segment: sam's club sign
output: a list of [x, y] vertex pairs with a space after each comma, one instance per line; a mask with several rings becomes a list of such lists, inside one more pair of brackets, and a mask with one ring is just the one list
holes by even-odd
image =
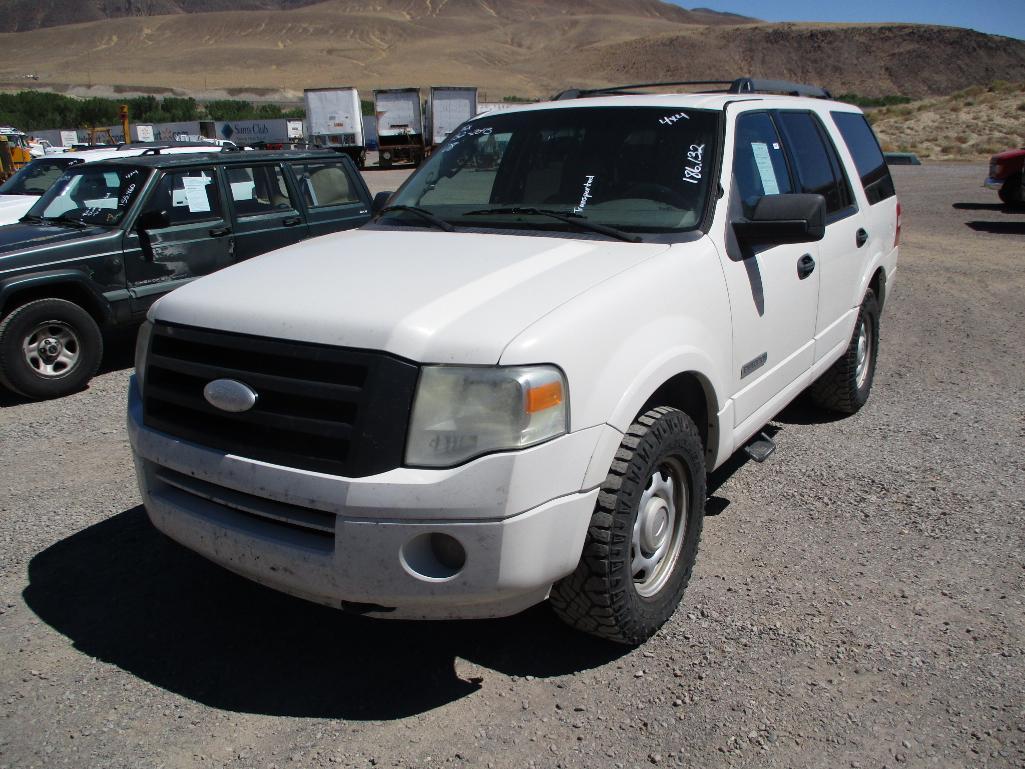
[[287, 128], [284, 120], [275, 120], [271, 121], [216, 121], [216, 129], [217, 137], [240, 144], [259, 141], [274, 142], [287, 142]]

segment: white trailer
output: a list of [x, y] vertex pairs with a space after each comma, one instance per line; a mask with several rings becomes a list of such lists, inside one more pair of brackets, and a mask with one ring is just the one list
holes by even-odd
[[418, 88], [374, 90], [374, 97], [379, 149], [379, 165], [384, 167], [403, 162], [419, 165], [425, 154], [425, 137], [422, 107]]
[[361, 169], [365, 166], [366, 154], [366, 146], [361, 105], [358, 91], [354, 86], [333, 88], [305, 89], [304, 95], [308, 129], [306, 133], [311, 143], [318, 144], [348, 154]]
[[427, 106], [429, 126], [429, 139], [431, 146], [439, 145], [459, 126], [477, 114], [477, 89], [473, 87], [431, 87]]

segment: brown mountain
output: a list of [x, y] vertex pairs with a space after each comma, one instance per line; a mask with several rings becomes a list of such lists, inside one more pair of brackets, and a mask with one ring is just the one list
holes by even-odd
[[[566, 87], [671, 79], [730, 78], [741, 75], [784, 78], [820, 83], [839, 93], [936, 95], [995, 80], [1025, 81], [1025, 42], [956, 28], [913, 25], [766, 24], [704, 10], [691, 11], [656, 0], [328, 0], [310, 5], [288, 0], [231, 3], [250, 10], [192, 13], [187, 10], [219, 4], [194, 0], [133, 0], [132, 8], [175, 6], [177, 12], [158, 16], [130, 16], [0, 35], [0, 87], [19, 87], [28, 73], [38, 75], [41, 87], [102, 85], [120, 90], [171, 88], [197, 95], [270, 91], [273, 98], [292, 99], [305, 87], [352, 84], [362, 88], [440, 84], [475, 84], [491, 99], [506, 95], [545, 96]], [[80, 5], [100, 8], [127, 7], [128, 2], [93, 0]], [[67, 7], [75, 3], [35, 0], [41, 7]]]

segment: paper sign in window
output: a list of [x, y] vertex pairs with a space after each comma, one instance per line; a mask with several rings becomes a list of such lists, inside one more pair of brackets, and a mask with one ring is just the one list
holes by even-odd
[[758, 142], [751, 142], [752, 151], [762, 184], [764, 195], [775, 195], [780, 194], [779, 188], [767, 145], [766, 143]]
[[185, 192], [187, 205], [188, 205], [190, 212], [210, 212], [211, 210], [207, 194], [206, 187], [211, 180], [201, 177], [185, 177], [182, 179]]

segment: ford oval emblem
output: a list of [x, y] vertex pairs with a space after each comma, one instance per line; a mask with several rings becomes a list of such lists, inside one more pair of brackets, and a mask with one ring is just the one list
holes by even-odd
[[219, 379], [209, 382], [204, 388], [203, 394], [206, 400], [215, 407], [227, 412], [238, 413], [250, 410], [257, 403], [258, 395], [252, 388], [241, 382], [230, 379]]

